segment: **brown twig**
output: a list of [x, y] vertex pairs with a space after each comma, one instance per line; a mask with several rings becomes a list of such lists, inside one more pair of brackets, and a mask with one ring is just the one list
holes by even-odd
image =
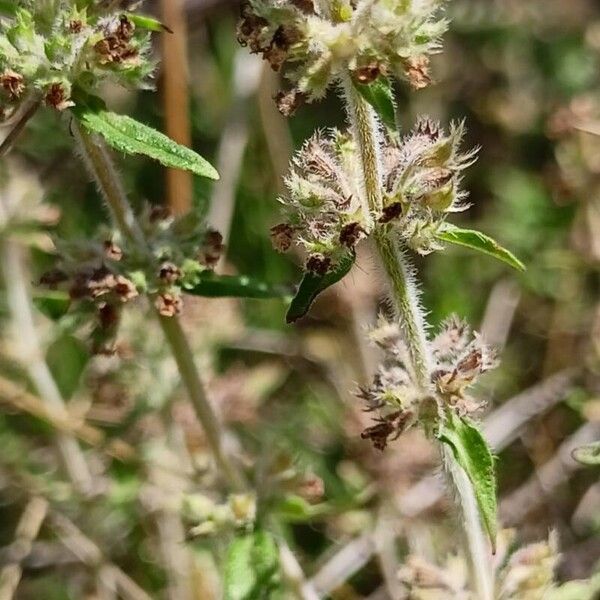
[[[189, 80], [187, 50], [187, 28], [183, 0], [161, 0], [162, 21], [170, 28], [162, 34], [163, 72], [163, 100], [166, 134], [178, 143], [190, 147], [192, 143], [189, 115]], [[167, 172], [167, 202], [174, 214], [183, 214], [191, 210], [193, 194], [193, 180], [190, 172], [170, 168]]]

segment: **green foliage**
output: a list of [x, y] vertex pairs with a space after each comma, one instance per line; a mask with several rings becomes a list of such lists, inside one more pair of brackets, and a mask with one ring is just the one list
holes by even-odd
[[79, 103], [72, 111], [75, 116], [89, 132], [101, 135], [111, 147], [126, 154], [141, 154], [156, 160], [165, 166], [189, 171], [199, 176], [206, 177], [212, 179], [218, 179], [218, 173], [209, 163], [194, 151], [173, 141], [168, 137], [152, 128], [145, 125], [128, 116], [120, 115], [105, 110], [102, 101], [96, 98], [91, 98], [85, 103]]
[[450, 446], [458, 463], [465, 471], [473, 485], [474, 491], [481, 517], [490, 538], [493, 547], [495, 547], [497, 531], [497, 509], [495, 472], [493, 455], [485, 439], [477, 427], [467, 419], [456, 416], [453, 411], [447, 411], [446, 420], [440, 429], [438, 436], [440, 440]]
[[435, 235], [439, 240], [457, 245], [466, 247], [486, 254], [503, 262], [520, 271], [526, 270], [524, 264], [509, 251], [501, 246], [494, 240], [490, 237], [478, 231], [474, 230], [460, 228], [449, 223], [445, 223]]
[[71, 398], [79, 386], [81, 379], [90, 357], [85, 345], [78, 339], [68, 334], [64, 334], [51, 344], [47, 351], [46, 360], [63, 398], [67, 400]]
[[262, 530], [239, 536], [229, 545], [225, 562], [224, 585], [224, 600], [255, 600], [268, 599], [277, 586], [277, 579], [279, 568], [279, 558], [277, 545], [271, 534]]
[[354, 264], [356, 257], [354, 252], [348, 252], [345, 256], [340, 259], [336, 267], [331, 271], [323, 275], [318, 275], [311, 272], [306, 272], [303, 278], [296, 294], [292, 301], [286, 316], [286, 321], [291, 324], [306, 315], [317, 296], [325, 290], [341, 280], [348, 274]]
[[71, 302], [69, 296], [65, 292], [49, 290], [43, 293], [39, 293], [32, 297], [32, 301], [34, 305], [40, 312], [53, 321], [57, 321], [61, 318], [68, 312]]
[[374, 81], [367, 85], [354, 82], [356, 88], [364, 99], [372, 106], [381, 119], [384, 124], [393, 131], [397, 129], [395, 110], [395, 102], [393, 90], [390, 82], [387, 78], [380, 76]]
[[282, 286], [274, 286], [250, 277], [244, 276], [218, 275], [211, 271], [204, 271], [197, 276], [197, 281], [191, 286], [182, 288], [184, 292], [191, 295], [209, 297], [231, 297], [260, 299], [281, 298], [289, 295], [289, 290]]

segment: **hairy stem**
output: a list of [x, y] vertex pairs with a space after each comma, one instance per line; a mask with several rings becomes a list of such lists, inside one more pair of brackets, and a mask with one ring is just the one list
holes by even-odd
[[430, 369], [429, 353], [427, 347], [426, 326], [419, 300], [419, 293], [413, 275], [411, 266], [400, 244], [388, 232], [380, 230], [375, 233], [375, 242], [378, 253], [388, 279], [394, 307], [401, 322], [405, 339], [409, 350], [415, 375], [420, 386], [425, 390], [430, 386]]
[[457, 502], [460, 509], [461, 525], [463, 529], [474, 587], [477, 595], [478, 600], [494, 600], [494, 582], [489, 543], [482, 526], [479, 511], [471, 482], [463, 469], [456, 461], [451, 449], [447, 445], [442, 445], [442, 455], [445, 469], [457, 495]]
[[[155, 312], [177, 365], [184, 385], [187, 390], [192, 405], [203, 428], [217, 464], [231, 489], [240, 490], [245, 485], [243, 476], [224, 449], [224, 433], [219, 421], [208, 399], [194, 359], [192, 350], [179, 321], [176, 317], [164, 317]], [[148, 245], [125, 193], [118, 174], [105, 145], [100, 139], [87, 133], [80, 125], [74, 122], [73, 127], [75, 135], [86, 163], [110, 209], [116, 225], [136, 250], [143, 254], [149, 254]]]
[[[426, 393], [431, 387], [431, 370], [425, 321], [412, 271], [400, 243], [386, 228], [380, 227], [374, 233], [376, 249], [388, 279], [392, 300], [403, 328], [404, 336], [410, 354], [413, 370], [419, 384]], [[493, 578], [486, 537], [482, 526], [472, 485], [467, 475], [451, 453], [443, 447], [444, 462], [449, 476], [449, 483], [459, 500], [459, 506], [463, 515], [467, 541], [466, 548], [471, 562], [473, 575], [473, 586], [477, 592], [477, 600], [493, 600]], [[363, 172], [364, 195], [369, 212], [376, 215], [382, 210], [382, 174], [379, 143], [379, 126], [376, 115], [370, 106], [354, 88], [349, 74], [343, 83], [343, 87], [349, 122], [360, 154]]]

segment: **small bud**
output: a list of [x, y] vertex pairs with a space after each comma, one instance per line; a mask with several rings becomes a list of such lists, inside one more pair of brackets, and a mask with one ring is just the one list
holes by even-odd
[[0, 86], [8, 93], [11, 100], [15, 100], [19, 98], [25, 90], [24, 80], [23, 76], [11, 69], [6, 69], [0, 76]]
[[58, 82], [55, 82], [50, 85], [45, 94], [44, 101], [46, 105], [59, 111], [63, 111], [75, 105], [70, 99], [66, 93], [63, 84]]
[[329, 270], [331, 266], [331, 259], [321, 254], [312, 254], [308, 259], [306, 263], [306, 270], [317, 275], [325, 275]]
[[81, 33], [83, 29], [84, 25], [83, 21], [76, 19], [78, 20], [74, 20], [70, 21], [69, 26], [69, 32], [75, 34]]
[[288, 117], [292, 116], [299, 107], [303, 105], [306, 100], [306, 95], [302, 92], [296, 89], [294, 89], [287, 91], [279, 91], [274, 98], [275, 99], [278, 110], [283, 116]]
[[158, 295], [155, 301], [155, 305], [161, 316], [168, 317], [173, 317], [181, 313], [183, 306], [183, 301], [181, 297], [172, 293], [163, 293]]
[[379, 63], [375, 61], [358, 68], [353, 72], [354, 79], [360, 84], [367, 85], [373, 82], [378, 78], [382, 71], [381, 67]]
[[201, 262], [209, 268], [214, 268], [219, 261], [225, 248], [221, 233], [215, 230], [208, 230], [204, 242], [204, 246], [201, 253]]
[[292, 244], [294, 236], [294, 231], [293, 227], [286, 223], [282, 223], [271, 228], [270, 233], [272, 245], [277, 252], [287, 252], [290, 248]]
[[429, 58], [425, 55], [421, 55], [421, 56], [409, 58], [405, 64], [405, 72], [411, 87], [416, 90], [422, 89], [430, 85], [432, 80], [429, 71]]
[[123, 258], [123, 252], [121, 248], [110, 240], [106, 240], [104, 243], [104, 254], [107, 259], [117, 262]]
[[237, 525], [249, 524], [255, 521], [257, 508], [256, 501], [256, 496], [251, 493], [247, 493], [243, 494], [234, 494], [229, 497], [229, 506], [235, 521]]
[[379, 218], [379, 222], [384, 224], [392, 221], [398, 218], [402, 215], [403, 211], [403, 205], [399, 202], [395, 202], [385, 207], [384, 206], [381, 217]]
[[130, 280], [123, 276], [117, 275], [114, 287], [114, 291], [121, 301], [122, 302], [127, 302], [133, 299], [139, 295], [137, 290], [134, 284]]
[[161, 265], [159, 272], [159, 277], [164, 283], [172, 284], [176, 282], [181, 278], [182, 274], [181, 269], [174, 264], [169, 262], [166, 262]]
[[365, 230], [360, 223], [352, 222], [343, 227], [340, 233], [339, 240], [342, 245], [348, 248], [354, 248], [360, 240], [364, 238], [367, 235]]

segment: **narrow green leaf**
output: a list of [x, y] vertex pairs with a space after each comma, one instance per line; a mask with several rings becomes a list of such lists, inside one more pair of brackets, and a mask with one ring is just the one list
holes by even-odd
[[198, 280], [193, 287], [184, 288], [182, 291], [187, 294], [206, 297], [231, 297], [261, 299], [281, 298], [289, 296], [290, 290], [282, 286], [274, 286], [246, 276], [218, 275], [211, 271], [204, 271], [198, 275]]
[[350, 271], [356, 259], [355, 252], [349, 252], [346, 256], [341, 259], [337, 267], [332, 271], [323, 276], [318, 275], [308, 272], [304, 276], [297, 292], [291, 303], [286, 316], [286, 323], [293, 323], [307, 314], [312, 304], [318, 295], [326, 289], [343, 279]]
[[473, 486], [482, 521], [484, 524], [494, 548], [497, 534], [497, 501], [494, 459], [491, 451], [485, 439], [477, 427], [466, 419], [458, 417], [450, 410], [447, 415], [447, 420], [438, 435], [439, 439], [450, 446], [457, 461], [467, 474]]
[[279, 568], [279, 556], [277, 546], [273, 538], [269, 533], [261, 530], [238, 537], [229, 546], [225, 561], [224, 586], [224, 600], [250, 600], [267, 599], [277, 584], [276, 578]]
[[600, 441], [592, 443], [576, 448], [572, 453], [574, 460], [586, 466], [596, 466], [600, 465]]
[[166, 31], [169, 33], [174, 33], [171, 29], [156, 19], [148, 16], [131, 13], [126, 13], [127, 18], [138, 28], [143, 29], [154, 32], [161, 32]]
[[81, 378], [90, 358], [84, 343], [70, 335], [65, 334], [56, 340], [48, 349], [46, 356], [46, 360], [63, 398], [66, 400], [70, 399], [78, 388]]
[[127, 116], [118, 114], [105, 110], [102, 101], [96, 98], [88, 98], [84, 101], [78, 100], [76, 106], [72, 108], [72, 112], [88, 131], [102, 136], [110, 146], [126, 154], [141, 154], [156, 160], [165, 166], [190, 171], [194, 174], [212, 179], [219, 179], [218, 173], [206, 160], [192, 150], [175, 142], [162, 133]]
[[476, 250], [493, 257], [503, 262], [520, 271], [525, 271], [526, 267], [523, 263], [508, 250], [499, 245], [497, 242], [487, 235], [475, 230], [465, 229], [460, 228], [446, 222], [436, 235], [439, 240], [461, 246], [467, 247]]
[[40, 312], [53, 321], [57, 321], [67, 313], [70, 306], [71, 301], [68, 294], [65, 292], [49, 290], [42, 293], [37, 293], [32, 299], [33, 304]]
[[387, 78], [380, 76], [376, 80], [369, 84], [362, 84], [354, 82], [355, 87], [361, 95], [374, 109], [380, 117], [385, 125], [395, 131], [397, 127], [395, 112], [395, 103], [393, 91], [391, 84]]

